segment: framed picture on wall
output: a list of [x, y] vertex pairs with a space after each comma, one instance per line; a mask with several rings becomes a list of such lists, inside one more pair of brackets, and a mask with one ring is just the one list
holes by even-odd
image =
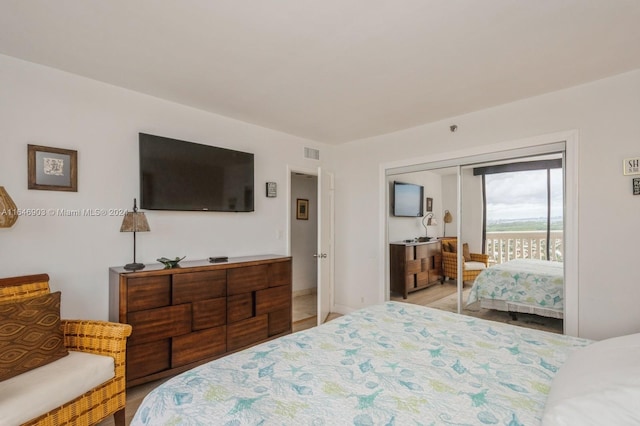
[[77, 151], [57, 148], [33, 145], [28, 145], [28, 189], [47, 190], [64, 191], [77, 192]]
[[428, 212], [432, 212], [433, 210], [433, 199], [431, 198], [426, 198], [426, 211]]
[[308, 216], [309, 200], [307, 199], [297, 199], [296, 218], [296, 219], [301, 220], [308, 220]]

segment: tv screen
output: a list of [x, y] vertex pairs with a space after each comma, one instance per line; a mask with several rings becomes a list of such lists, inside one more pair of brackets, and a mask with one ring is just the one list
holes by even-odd
[[393, 187], [393, 216], [414, 217], [418, 217], [423, 216], [423, 186], [395, 181]]
[[157, 210], [219, 211], [224, 212], [254, 212], [254, 154], [147, 134], [139, 133], [141, 209]]

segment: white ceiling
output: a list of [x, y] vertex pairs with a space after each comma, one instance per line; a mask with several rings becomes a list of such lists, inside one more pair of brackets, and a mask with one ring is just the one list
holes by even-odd
[[323, 142], [339, 143], [402, 129], [552, 91], [640, 68], [640, 0], [223, 0], [0, 0], [0, 53], [49, 66], [272, 129]]

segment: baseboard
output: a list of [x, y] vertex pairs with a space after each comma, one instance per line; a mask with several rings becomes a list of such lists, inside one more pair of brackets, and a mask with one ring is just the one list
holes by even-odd
[[292, 297], [297, 297], [309, 295], [313, 294], [317, 294], [317, 288], [308, 288], [306, 289], [296, 290], [292, 292]]
[[348, 306], [335, 304], [331, 310], [332, 313], [337, 313], [342, 315], [346, 315], [351, 313], [354, 312], [360, 308], [353, 308]]

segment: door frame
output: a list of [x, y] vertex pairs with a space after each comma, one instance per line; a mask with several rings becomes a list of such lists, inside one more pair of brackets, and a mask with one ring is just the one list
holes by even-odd
[[286, 252], [288, 256], [291, 256], [291, 239], [292, 209], [291, 197], [292, 191], [292, 184], [291, 177], [292, 173], [302, 173], [318, 177], [318, 172], [317, 168], [309, 168], [287, 165], [286, 182], [286, 227], [287, 231], [286, 246]]
[[[292, 191], [291, 175], [294, 173], [302, 173], [317, 177], [317, 199], [320, 200], [320, 173], [325, 170], [321, 167], [304, 167], [291, 165], [287, 165], [286, 182], [286, 227], [287, 231], [286, 246], [286, 252], [288, 256], [292, 256], [291, 249], [291, 227], [293, 218], [292, 211], [292, 203], [291, 199]], [[329, 282], [330, 304], [331, 311], [334, 311], [335, 299], [334, 283], [335, 285], [334, 248], [335, 244], [333, 244], [327, 260], [331, 263]], [[318, 321], [320, 318], [319, 304], [320, 302], [320, 296], [318, 296], [318, 302], [317, 311]], [[317, 286], [317, 294], [320, 295], [320, 288], [321, 284], [318, 279]], [[320, 209], [317, 209], [318, 222], [319, 220]], [[333, 210], [336, 206], [332, 206], [332, 221], [333, 219]], [[318, 224], [318, 232], [320, 233], [322, 230]], [[335, 241], [335, 236], [331, 235], [332, 241]], [[318, 244], [320, 244], [320, 235], [318, 235]], [[319, 264], [317, 270], [319, 274]], [[318, 251], [316, 246], [316, 253]]]

